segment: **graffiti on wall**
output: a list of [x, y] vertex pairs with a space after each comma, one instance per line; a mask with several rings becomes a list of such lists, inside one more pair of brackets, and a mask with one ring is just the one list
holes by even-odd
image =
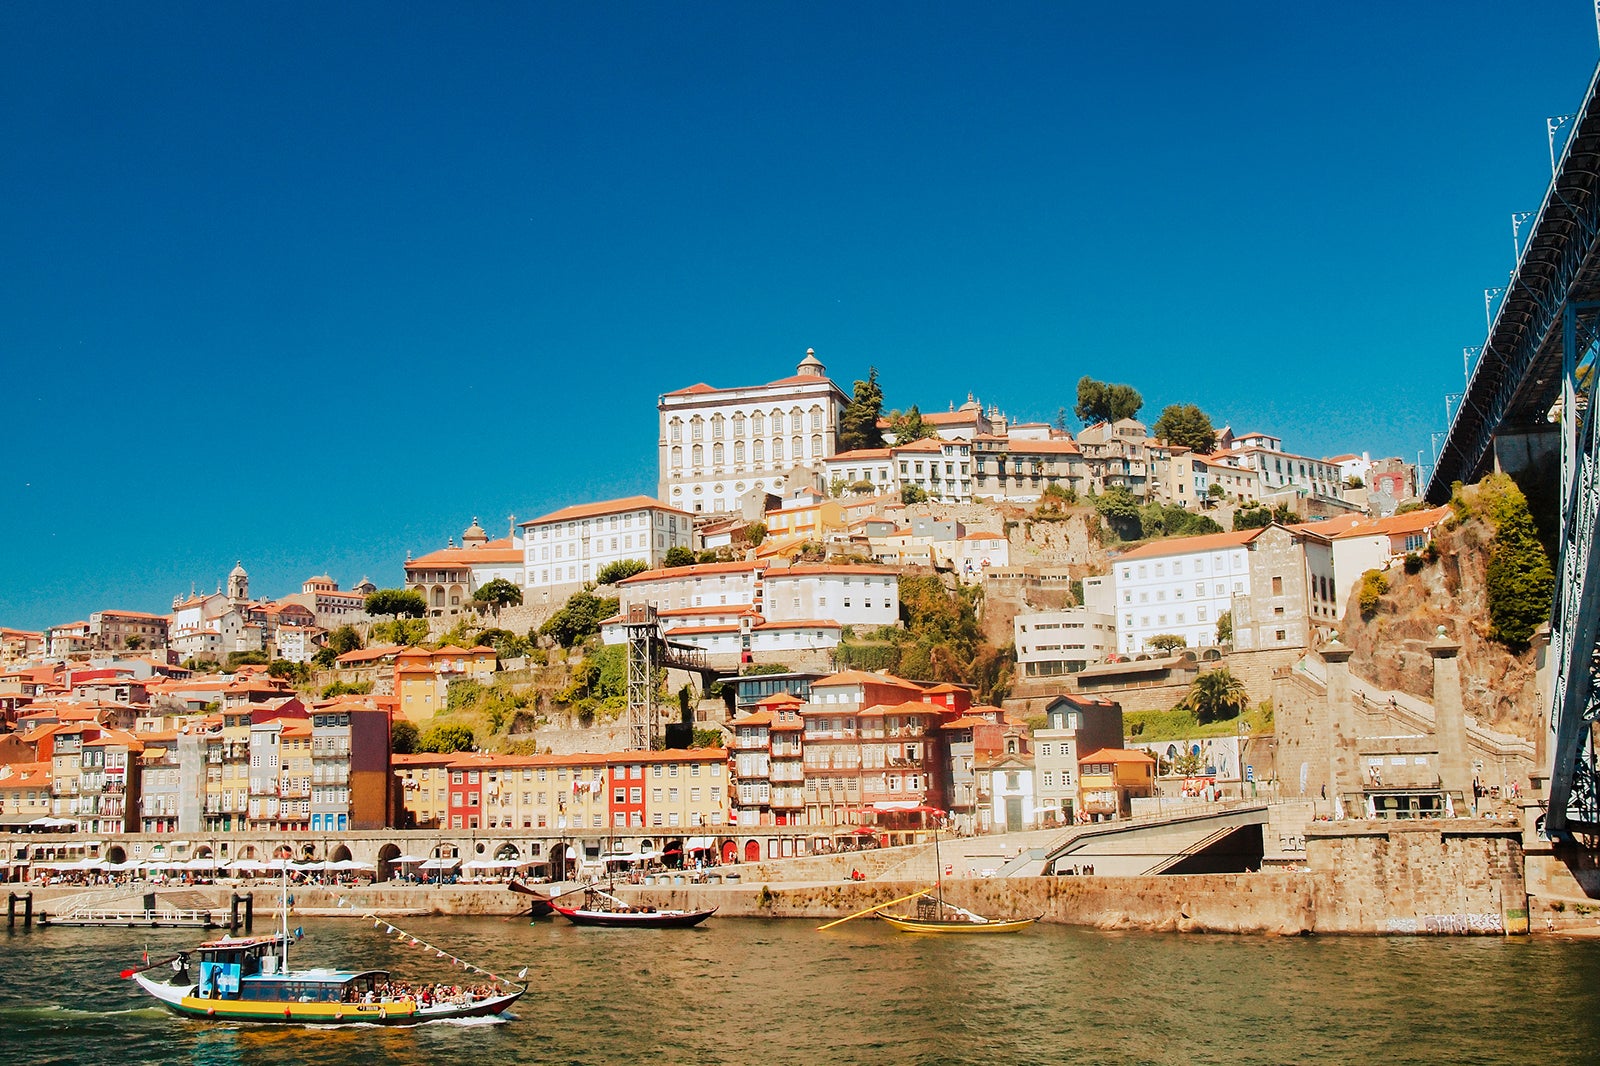
[[1393, 917], [1387, 920], [1387, 932], [1392, 934], [1413, 935], [1479, 935], [1504, 934], [1506, 930], [1502, 916], [1497, 913], [1459, 913], [1416, 917]]

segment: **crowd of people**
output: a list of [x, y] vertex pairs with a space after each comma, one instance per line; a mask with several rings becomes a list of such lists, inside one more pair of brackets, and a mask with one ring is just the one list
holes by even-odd
[[440, 1004], [462, 1006], [503, 994], [502, 990], [493, 984], [462, 985], [435, 983], [416, 984], [400, 981], [383, 981], [376, 984], [374, 988], [362, 993], [353, 988], [347, 994], [347, 1001], [368, 1003], [412, 1000], [424, 1009]]

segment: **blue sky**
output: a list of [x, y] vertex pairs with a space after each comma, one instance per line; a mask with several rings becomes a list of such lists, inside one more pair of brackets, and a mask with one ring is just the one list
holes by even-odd
[[1152, 419], [1167, 402], [1197, 402], [1220, 424], [1271, 431], [1312, 456], [1358, 451], [1414, 457], [1444, 425], [1443, 393], [1461, 386], [1461, 348], [1483, 339], [1482, 293], [1512, 267], [1510, 213], [1537, 208], [1549, 176], [1544, 119], [1576, 108], [1600, 54], [1590, 4], [1542, 3], [827, 5], [10, 4], [0, 10], [0, 350], [7, 460], [0, 471], [0, 625], [43, 627], [104, 607], [164, 610], [175, 593], [214, 586], [243, 558], [256, 593], [285, 594], [312, 573], [398, 584], [406, 551], [432, 550], [478, 515], [491, 530], [575, 501], [653, 491], [656, 396], [699, 380], [726, 386], [780, 378], [812, 347], [846, 389], [875, 364], [891, 405], [941, 409], [972, 391], [1021, 418], [1050, 418], [1084, 374], [1135, 384]]

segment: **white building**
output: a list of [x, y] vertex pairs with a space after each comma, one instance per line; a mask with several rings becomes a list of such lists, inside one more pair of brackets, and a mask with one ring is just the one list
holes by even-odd
[[1084, 578], [1084, 605], [1056, 611], [1043, 611], [1018, 614], [1013, 622], [1018, 671], [1023, 678], [1055, 677], [1078, 672], [1095, 663], [1101, 662], [1118, 649], [1117, 620], [1114, 611], [1114, 591], [1110, 577]]
[[898, 494], [900, 485], [895, 472], [895, 461], [890, 448], [862, 449], [838, 453], [823, 461], [823, 482], [831, 488], [835, 483], [843, 483], [841, 495], [864, 494]]
[[692, 548], [693, 516], [646, 496], [568, 507], [522, 524], [526, 577], [525, 602], [550, 602], [564, 600], [596, 577], [609, 563], [635, 559], [658, 568], [673, 547]]
[[1144, 653], [1149, 638], [1167, 633], [1185, 637], [1188, 647], [1215, 645], [1217, 617], [1231, 610], [1236, 597], [1249, 598], [1251, 578], [1247, 544], [1261, 530], [1247, 530], [1157, 541], [1132, 550], [1112, 560], [1119, 645], [1124, 653]]
[[[825, 621], [845, 625], [872, 627], [898, 624], [898, 573], [890, 569], [857, 564], [796, 564], [790, 566], [764, 561], [703, 564], [641, 573], [618, 583], [621, 612], [640, 604], [656, 606], [664, 625], [676, 622], [676, 628], [734, 625], [749, 611], [759, 616], [766, 624]], [[728, 608], [738, 612], [730, 618]]]
[[1343, 500], [1343, 475], [1341, 467], [1330, 462], [1284, 452], [1280, 439], [1260, 432], [1231, 438], [1226, 449], [1213, 457], [1231, 465], [1257, 471], [1259, 495], [1265, 499], [1281, 493], [1290, 493], [1327, 500]]
[[898, 481], [902, 487], [915, 486], [923, 490], [930, 498], [950, 502], [970, 502], [973, 494], [972, 443], [965, 439], [926, 438], [903, 445], [897, 445], [891, 449]]
[[764, 385], [719, 389], [703, 383], [662, 395], [658, 402], [659, 434], [659, 496], [672, 506], [692, 513], [737, 511], [747, 493], [758, 491], [783, 496], [794, 487], [821, 486], [822, 462], [836, 452], [839, 417], [850, 398], [826, 376], [824, 366], [809, 349], [793, 375]]

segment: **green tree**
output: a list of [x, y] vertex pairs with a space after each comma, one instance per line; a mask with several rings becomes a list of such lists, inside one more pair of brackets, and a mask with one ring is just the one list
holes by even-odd
[[620, 603], [618, 598], [601, 598], [588, 591], [581, 591], [572, 595], [563, 607], [550, 616], [539, 629], [540, 634], [553, 639], [564, 648], [569, 648], [600, 631], [600, 622], [618, 611]]
[[693, 565], [695, 561], [694, 551], [686, 546], [678, 545], [669, 549], [664, 557], [663, 564], [664, 568], [676, 568]]
[[871, 367], [868, 379], [855, 381], [852, 399], [841, 412], [838, 437], [838, 452], [883, 447], [883, 435], [877, 423], [882, 415], [883, 396], [876, 368]]
[[900, 493], [902, 503], [907, 504], [921, 503], [928, 501], [928, 494], [919, 486], [913, 484], [903, 486]]
[[1231, 646], [1233, 642], [1233, 622], [1231, 610], [1220, 612], [1217, 619], [1215, 641], [1218, 646]]
[[1170, 444], [1185, 446], [1198, 453], [1210, 454], [1216, 446], [1216, 433], [1210, 418], [1195, 404], [1174, 404], [1166, 407], [1151, 429], [1154, 437], [1167, 440]]
[[240, 666], [249, 665], [268, 665], [269, 661], [267, 654], [263, 651], [247, 651], [243, 652], [232, 652], [227, 655], [224, 667], [227, 672], [235, 672]]
[[1146, 639], [1145, 644], [1149, 649], [1168, 653], [1187, 648], [1187, 640], [1184, 636], [1177, 634], [1157, 634]]
[[140, 650], [143, 646], [143, 638], [137, 635], [133, 635], [126, 638], [124, 645], [127, 650]]
[[391, 752], [395, 754], [408, 754], [416, 752], [420, 741], [420, 735], [416, 726], [411, 722], [405, 719], [397, 719], [392, 722], [391, 729]]
[[1359, 609], [1364, 616], [1370, 616], [1376, 609], [1379, 604], [1381, 596], [1388, 592], [1389, 586], [1387, 578], [1383, 572], [1377, 569], [1369, 569], [1363, 573], [1359, 587], [1357, 600]]
[[367, 614], [375, 616], [422, 618], [427, 617], [428, 609], [426, 599], [419, 591], [408, 589], [379, 589], [367, 595], [364, 601], [364, 609]]
[[1184, 702], [1202, 724], [1238, 717], [1249, 706], [1249, 694], [1243, 682], [1236, 677], [1225, 667], [1198, 675], [1192, 683]]
[[389, 644], [413, 646], [423, 644], [429, 637], [429, 625], [424, 618], [397, 618], [390, 621], [379, 622], [372, 624], [371, 633], [373, 640]]
[[913, 404], [910, 408], [903, 412], [897, 410], [890, 413], [888, 417], [890, 431], [894, 438], [897, 446], [906, 444], [919, 440], [937, 436], [936, 428], [924, 421], [917, 406]]
[[1130, 490], [1122, 486], [1113, 486], [1094, 499], [1095, 508], [1119, 539], [1126, 540], [1138, 539], [1142, 534], [1141, 516], [1138, 502]]
[[749, 547], [757, 547], [764, 541], [768, 533], [768, 526], [763, 522], [756, 521], [745, 525], [743, 532], [743, 540]]
[[1487, 516], [1496, 528], [1490, 544], [1486, 583], [1492, 638], [1518, 654], [1526, 649], [1536, 628], [1548, 618], [1555, 585], [1554, 573], [1548, 556], [1540, 541], [1524, 494], [1508, 476], [1498, 475], [1503, 480]]
[[324, 645], [332, 649], [336, 657], [363, 647], [363, 642], [360, 634], [352, 625], [346, 624], [338, 627], [329, 634]]
[[372, 681], [352, 682], [336, 681], [324, 686], [321, 692], [322, 699], [330, 699], [343, 695], [362, 695], [369, 694], [374, 687]]
[[1085, 376], [1078, 382], [1077, 393], [1078, 401], [1073, 411], [1084, 426], [1102, 422], [1111, 422], [1134, 417], [1143, 406], [1142, 396], [1130, 386], [1123, 384], [1108, 384]]
[[501, 628], [491, 628], [477, 634], [476, 643], [494, 648], [500, 660], [525, 656], [530, 649], [528, 640], [514, 632]]
[[637, 574], [645, 572], [649, 569], [648, 563], [639, 559], [626, 559], [611, 562], [602, 567], [597, 574], [596, 581], [600, 585], [611, 585]]
[[474, 750], [476, 744], [475, 735], [470, 727], [459, 723], [441, 723], [432, 726], [421, 734], [417, 747], [420, 752], [451, 753]]
[[283, 659], [274, 659], [268, 665], [268, 671], [269, 675], [287, 680], [296, 685], [304, 685], [310, 683], [310, 671], [307, 664]]
[[473, 601], [491, 608], [496, 617], [505, 606], [520, 606], [523, 601], [522, 590], [515, 584], [503, 578], [495, 578], [481, 587], [474, 593]]

